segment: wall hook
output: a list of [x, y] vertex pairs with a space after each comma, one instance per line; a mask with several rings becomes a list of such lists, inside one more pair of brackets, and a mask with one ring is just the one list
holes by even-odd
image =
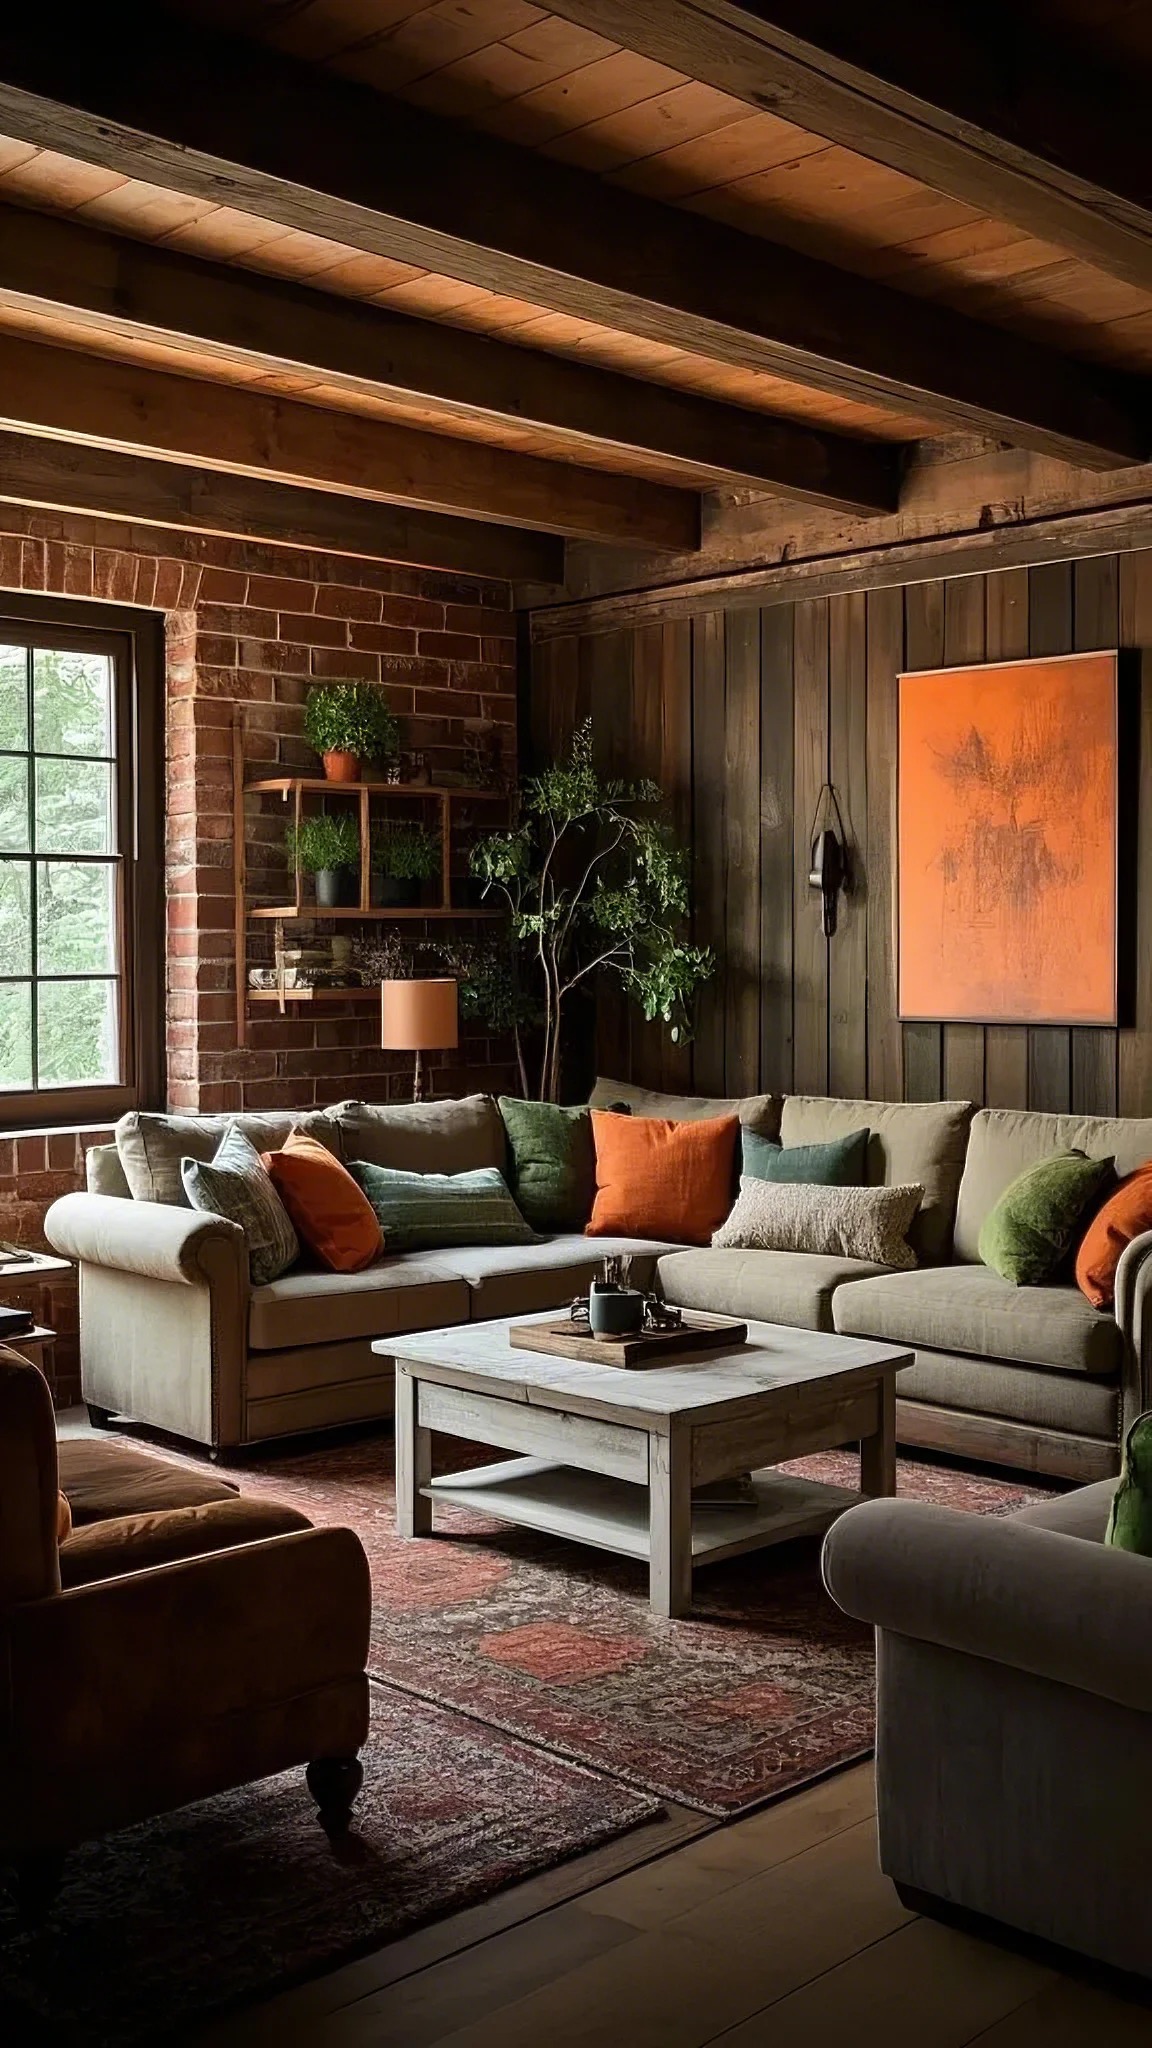
[[849, 863], [846, 833], [835, 789], [829, 781], [820, 789], [810, 832], [811, 862], [809, 877], [810, 886], [820, 891], [822, 900], [822, 928], [826, 938], [832, 938], [837, 928], [839, 892], [849, 885]]

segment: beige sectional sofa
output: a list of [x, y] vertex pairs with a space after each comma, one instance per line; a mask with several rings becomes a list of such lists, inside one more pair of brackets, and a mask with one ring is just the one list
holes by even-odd
[[[926, 1197], [910, 1234], [920, 1265], [898, 1275], [864, 1262], [794, 1253], [686, 1248], [656, 1241], [565, 1236], [515, 1249], [480, 1248], [387, 1256], [363, 1274], [337, 1275], [301, 1267], [266, 1286], [250, 1286], [243, 1237], [234, 1225], [183, 1206], [178, 1159], [187, 1150], [209, 1157], [230, 1118], [129, 1118], [120, 1126], [118, 1145], [89, 1152], [89, 1191], [56, 1202], [46, 1221], [50, 1242], [80, 1265], [82, 1390], [93, 1409], [124, 1414], [218, 1450], [391, 1413], [393, 1376], [371, 1345], [393, 1334], [558, 1307], [586, 1288], [606, 1252], [632, 1251], [638, 1278], [681, 1306], [878, 1338], [912, 1347], [916, 1362], [901, 1375], [897, 1427], [902, 1441], [1082, 1479], [1116, 1472], [1124, 1425], [1152, 1399], [1152, 1233], [1130, 1247], [1121, 1264], [1115, 1316], [1092, 1309], [1073, 1284], [1017, 1290], [979, 1264], [977, 1242], [983, 1215], [1023, 1167], [1069, 1145], [1115, 1159], [1120, 1172], [1152, 1156], [1152, 1120], [1089, 1120], [976, 1109], [969, 1103], [888, 1104], [863, 1100], [759, 1096], [727, 1101], [661, 1095], [607, 1079], [596, 1084], [593, 1105], [622, 1104], [638, 1115], [711, 1116], [727, 1111], [786, 1145], [819, 1143], [867, 1126], [870, 1183], [922, 1183]], [[424, 1105], [339, 1104], [327, 1111], [235, 1119], [261, 1150], [274, 1149], [305, 1116], [339, 1155], [424, 1172], [506, 1165], [504, 1127], [492, 1099], [480, 1096]]]

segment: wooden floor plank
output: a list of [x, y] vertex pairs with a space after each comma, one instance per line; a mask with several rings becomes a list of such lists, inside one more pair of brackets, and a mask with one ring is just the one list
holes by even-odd
[[1139, 2004], [1131, 2003], [1061, 1975], [1015, 2011], [973, 2038], [970, 2048], [1148, 2048], [1152, 2042], [1152, 2012]]

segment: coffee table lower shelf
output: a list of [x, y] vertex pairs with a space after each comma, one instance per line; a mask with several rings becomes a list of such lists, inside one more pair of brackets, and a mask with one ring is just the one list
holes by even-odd
[[[501, 1463], [438, 1478], [419, 1490], [428, 1500], [448, 1502], [544, 1533], [574, 1540], [648, 1563], [651, 1559], [648, 1490], [645, 1486], [537, 1458], [519, 1457]], [[694, 1567], [802, 1536], [823, 1533], [841, 1513], [864, 1497], [857, 1490], [796, 1478], [768, 1467], [752, 1475], [756, 1504], [736, 1508], [701, 1506], [692, 1509], [691, 1552]]]

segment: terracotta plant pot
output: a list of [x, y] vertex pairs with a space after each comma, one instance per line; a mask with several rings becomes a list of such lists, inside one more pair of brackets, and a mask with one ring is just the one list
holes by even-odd
[[358, 755], [344, 750], [333, 750], [323, 754], [322, 759], [325, 776], [329, 781], [349, 783], [359, 780], [360, 764]]

